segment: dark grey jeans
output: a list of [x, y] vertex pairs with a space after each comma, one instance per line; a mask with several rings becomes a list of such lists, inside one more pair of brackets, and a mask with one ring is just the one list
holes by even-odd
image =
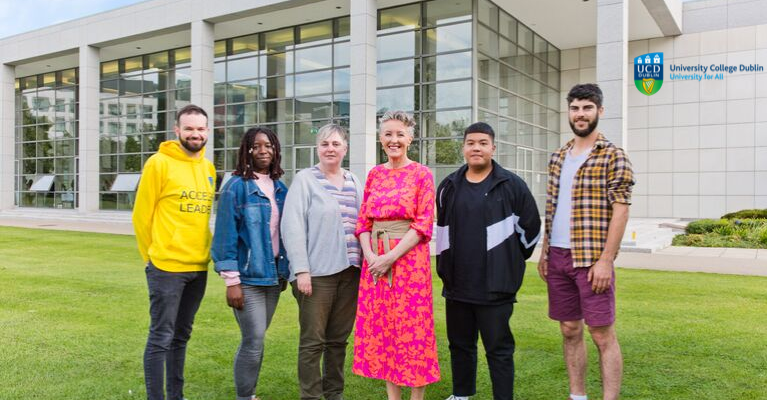
[[241, 343], [235, 355], [234, 366], [234, 381], [238, 400], [250, 400], [255, 393], [263, 358], [265, 333], [270, 324], [278, 303], [282, 288], [280, 285], [274, 286], [253, 286], [242, 284], [244, 303], [243, 310], [233, 310], [241, 332]]
[[149, 294], [151, 323], [144, 355], [144, 372], [148, 400], [164, 400], [163, 377], [167, 375], [166, 387], [168, 400], [183, 400], [184, 367], [186, 347], [191, 335], [194, 316], [198, 310], [206, 289], [207, 271], [176, 273], [159, 270], [149, 262], [146, 268], [146, 274]]

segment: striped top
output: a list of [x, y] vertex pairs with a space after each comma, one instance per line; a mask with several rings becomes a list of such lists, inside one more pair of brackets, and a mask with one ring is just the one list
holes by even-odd
[[343, 186], [340, 190], [329, 181], [318, 167], [314, 166], [311, 170], [315, 177], [324, 188], [327, 191], [335, 198], [339, 205], [346, 241], [347, 249], [347, 253], [350, 265], [359, 267], [361, 264], [360, 256], [361, 252], [360, 244], [355, 235], [356, 222], [358, 217], [357, 202], [357, 191], [351, 175], [348, 171], [344, 171], [344, 182]]

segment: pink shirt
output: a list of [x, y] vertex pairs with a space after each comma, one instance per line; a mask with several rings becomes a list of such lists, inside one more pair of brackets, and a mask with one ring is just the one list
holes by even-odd
[[[259, 188], [266, 196], [269, 199], [271, 208], [270, 227], [270, 231], [273, 253], [276, 257], [279, 253], [279, 210], [276, 203], [276, 199], [274, 191], [274, 182], [268, 175], [256, 173], [257, 179], [255, 181]], [[225, 281], [226, 286], [233, 286], [241, 283], [239, 277], [239, 271], [223, 271], [219, 274]]]

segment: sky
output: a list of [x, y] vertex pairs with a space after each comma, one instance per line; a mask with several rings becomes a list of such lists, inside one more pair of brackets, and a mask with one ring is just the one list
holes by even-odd
[[144, 0], [18, 0], [0, 0], [0, 38], [6, 37], [63, 22], [136, 3]]
[[[139, 2], [144, 0], [11, 0], [0, 0], [0, 38], [6, 37], [62, 22], [105, 11]], [[681, 0], [684, 2], [689, 0]]]

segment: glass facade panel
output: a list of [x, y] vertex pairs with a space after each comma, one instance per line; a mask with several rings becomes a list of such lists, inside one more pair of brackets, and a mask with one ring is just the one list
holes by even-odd
[[427, 26], [432, 26], [464, 21], [470, 21], [472, 16], [472, 5], [470, 1], [438, 0], [426, 2], [425, 18]]
[[398, 61], [382, 63], [378, 63], [377, 74], [377, 82], [378, 86], [389, 86], [407, 84], [413, 84], [418, 81], [417, 70], [415, 66], [416, 59], [406, 59]]
[[[157, 151], [162, 141], [175, 138], [173, 131], [175, 120], [175, 110], [189, 104], [191, 96], [190, 49], [187, 47], [128, 58], [103, 62], [101, 66], [100, 137], [100, 195], [100, 208], [107, 210], [131, 210], [135, 196], [134, 192], [114, 192], [112, 185], [119, 174], [140, 173], [146, 159]], [[243, 88], [240, 95], [247, 96]]]
[[[240, 59], [233, 52], [240, 38], [222, 40], [220, 47], [226, 51], [217, 55], [217, 70], [226, 70], [227, 74], [217, 74], [214, 117], [214, 163], [217, 169], [218, 181], [235, 168], [237, 151], [242, 136], [246, 130], [257, 125], [271, 127], [279, 137], [282, 147], [282, 166], [286, 173], [285, 179], [289, 182], [296, 170], [306, 163], [305, 151], [312, 154], [318, 128], [332, 121], [348, 126], [349, 104], [349, 17], [344, 17], [250, 35], [250, 41], [261, 44], [260, 50], [252, 52]], [[299, 158], [293, 156], [296, 151], [303, 155]], [[235, 75], [228, 72], [237, 71]]]
[[[462, 163], [461, 138], [464, 129], [471, 122], [472, 106], [472, 33], [471, 12], [472, 2], [462, 2], [434, 0], [379, 11], [378, 52], [378, 79], [377, 104], [379, 116], [385, 111], [401, 109], [413, 113], [418, 123], [415, 138], [408, 151], [410, 157], [431, 167], [438, 182]], [[412, 22], [399, 24], [393, 27], [392, 16], [408, 16]], [[378, 162], [385, 162], [385, 155], [379, 145]], [[416, 17], [422, 18], [423, 26], [411, 20]]]
[[466, 78], [471, 78], [471, 52], [463, 52], [461, 53], [453, 53], [436, 56], [426, 57], [422, 58], [423, 64], [423, 71], [424, 77], [423, 81], [428, 82]]
[[77, 207], [78, 198], [77, 177], [78, 129], [78, 70], [74, 68], [64, 70], [20, 78], [15, 81], [15, 159], [18, 166], [15, 173], [15, 204], [20, 207], [71, 208]]
[[478, 33], [477, 115], [479, 120], [487, 122], [496, 127], [497, 161], [505, 167], [513, 170], [524, 179], [533, 192], [541, 212], [545, 204], [545, 180], [548, 156], [559, 145], [559, 50], [539, 35], [513, 17], [486, 0], [479, 0]]

